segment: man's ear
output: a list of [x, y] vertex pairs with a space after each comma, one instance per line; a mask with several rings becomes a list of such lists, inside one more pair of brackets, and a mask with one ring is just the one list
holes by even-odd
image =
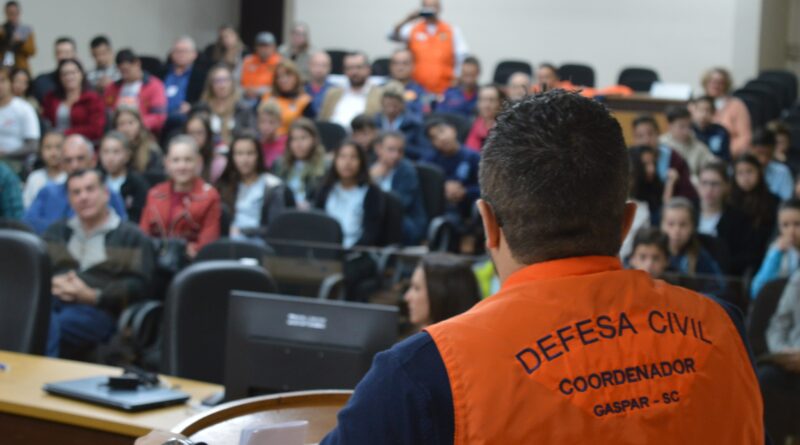
[[623, 223], [621, 240], [625, 240], [632, 226], [636, 212], [637, 208], [637, 204], [633, 202], [626, 202], [625, 207], [623, 218]]
[[478, 199], [477, 204], [478, 208], [483, 224], [487, 250], [497, 249], [500, 245], [500, 227], [493, 209], [489, 203], [482, 199]]

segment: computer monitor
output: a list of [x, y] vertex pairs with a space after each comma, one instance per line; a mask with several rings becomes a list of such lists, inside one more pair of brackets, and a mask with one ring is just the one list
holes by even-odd
[[225, 387], [225, 399], [229, 401], [260, 394], [315, 389], [353, 389], [368, 370], [375, 354], [392, 346], [397, 341], [398, 309], [392, 306], [317, 300], [307, 298], [241, 291], [233, 291], [230, 298], [226, 344]]

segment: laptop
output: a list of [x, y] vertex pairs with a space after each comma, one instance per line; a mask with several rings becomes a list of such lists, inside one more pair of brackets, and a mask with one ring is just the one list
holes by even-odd
[[103, 376], [49, 383], [44, 385], [43, 389], [50, 394], [69, 398], [131, 412], [140, 411], [184, 403], [191, 397], [184, 392], [161, 386], [140, 386], [136, 389], [129, 390], [113, 389], [108, 386], [108, 377]]

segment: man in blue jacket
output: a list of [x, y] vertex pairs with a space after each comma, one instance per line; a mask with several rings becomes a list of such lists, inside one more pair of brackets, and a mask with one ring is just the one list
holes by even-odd
[[[56, 222], [73, 216], [74, 212], [70, 206], [67, 195], [66, 184], [49, 184], [40, 191], [23, 217], [23, 221], [32, 227], [38, 234], [42, 234], [50, 225]], [[66, 138], [63, 144], [63, 161], [67, 175], [77, 171], [95, 168], [97, 163], [96, 155], [92, 143], [84, 137], [76, 134]], [[128, 219], [124, 202], [118, 193], [110, 191], [110, 205], [124, 222]]]

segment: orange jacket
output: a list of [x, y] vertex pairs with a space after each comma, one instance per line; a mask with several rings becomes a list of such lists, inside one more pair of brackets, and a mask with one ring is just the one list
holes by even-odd
[[441, 21], [437, 21], [437, 29], [433, 35], [427, 33], [427, 22], [421, 21], [412, 28], [408, 42], [408, 47], [414, 56], [415, 62], [413, 77], [424, 89], [436, 94], [443, 94], [446, 89], [452, 86], [454, 78], [455, 56], [454, 51], [453, 30], [449, 25]]
[[262, 103], [266, 103], [271, 102], [277, 105], [281, 112], [281, 125], [276, 133], [280, 136], [288, 134], [289, 128], [294, 121], [303, 116], [306, 109], [310, 104], [312, 100], [310, 95], [303, 93], [295, 97], [288, 97], [273, 95], [269, 93], [262, 96]]
[[459, 445], [479, 443], [515, 444], [530, 443], [645, 443], [649, 444], [704, 443], [753, 444], [764, 442], [762, 401], [757, 380], [745, 346], [728, 313], [716, 302], [691, 291], [655, 281], [642, 271], [623, 270], [617, 257], [582, 257], [539, 263], [520, 270], [507, 279], [499, 293], [479, 303], [465, 314], [427, 328], [443, 359], [451, 385], [455, 418], [454, 444]]
[[246, 57], [242, 62], [240, 83], [243, 88], [253, 88], [270, 87], [273, 83], [273, 78], [275, 69], [281, 59], [280, 54], [276, 52], [265, 61], [262, 61], [257, 54], [252, 54]]

